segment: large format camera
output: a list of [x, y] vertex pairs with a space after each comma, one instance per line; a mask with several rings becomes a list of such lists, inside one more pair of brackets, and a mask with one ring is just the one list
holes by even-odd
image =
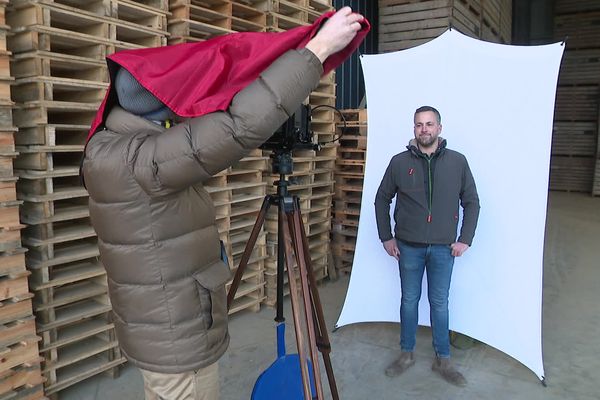
[[313, 143], [314, 132], [311, 129], [311, 109], [309, 105], [301, 105], [299, 109], [282, 125], [278, 128], [270, 138], [259, 147], [265, 150], [271, 150], [272, 168], [273, 173], [283, 175], [293, 173], [293, 161], [291, 151], [297, 149], [303, 149], [318, 150], [321, 145]]
[[[273, 172], [283, 175], [293, 173], [293, 162], [291, 152], [298, 149], [313, 150], [320, 150], [323, 144], [332, 143], [338, 140], [343, 134], [346, 128], [346, 120], [344, 116], [337, 108], [327, 105], [319, 105], [312, 109], [307, 105], [303, 104], [284, 124], [279, 127], [269, 139], [260, 146], [261, 149], [273, 151], [269, 157], [273, 160], [272, 167]], [[325, 107], [330, 108], [338, 112], [343, 122], [342, 133], [336, 138], [330, 141], [321, 143], [314, 143], [314, 133], [311, 128], [311, 117], [312, 111]]]
[[278, 128], [270, 138], [260, 146], [261, 149], [270, 150], [277, 152], [289, 152], [296, 149], [307, 149], [318, 150], [319, 145], [312, 142], [314, 135], [311, 129], [311, 109], [309, 105], [301, 105], [299, 109], [282, 125]]

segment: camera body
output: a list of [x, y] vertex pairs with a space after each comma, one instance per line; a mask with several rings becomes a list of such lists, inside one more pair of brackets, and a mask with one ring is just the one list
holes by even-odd
[[306, 149], [317, 150], [319, 146], [313, 143], [313, 138], [314, 134], [311, 129], [311, 107], [303, 104], [286, 122], [279, 127], [269, 139], [260, 146], [261, 149], [270, 150], [277, 152], [290, 152], [296, 149]]

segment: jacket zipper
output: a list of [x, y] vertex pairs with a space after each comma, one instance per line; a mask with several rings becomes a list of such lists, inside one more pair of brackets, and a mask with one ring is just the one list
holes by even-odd
[[431, 158], [430, 156], [426, 156], [426, 158], [428, 166], [428, 178], [429, 176], [428, 182], [429, 190], [428, 209], [428, 213], [427, 222], [431, 224], [432, 218], [432, 183], [431, 162]]

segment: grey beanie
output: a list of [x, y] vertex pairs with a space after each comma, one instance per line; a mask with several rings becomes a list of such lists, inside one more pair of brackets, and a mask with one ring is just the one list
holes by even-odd
[[162, 121], [174, 118], [176, 114], [146, 89], [135, 79], [131, 73], [124, 68], [120, 68], [116, 75], [115, 84], [115, 88], [119, 102], [122, 108], [129, 112], [149, 120], [158, 121]]

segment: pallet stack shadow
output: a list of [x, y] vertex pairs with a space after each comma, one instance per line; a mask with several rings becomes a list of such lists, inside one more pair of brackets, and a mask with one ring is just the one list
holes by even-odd
[[360, 212], [365, 169], [367, 141], [367, 109], [350, 109], [341, 111], [346, 119], [346, 128], [342, 131], [344, 122], [338, 121], [337, 127], [339, 133], [344, 135], [340, 138], [337, 154], [335, 177], [334, 215], [332, 227], [332, 250], [336, 269], [343, 273], [350, 273], [354, 258]]
[[411, 48], [427, 42], [441, 34], [451, 27], [466, 35], [492, 42], [503, 43], [510, 43], [512, 31], [512, 0], [379, 0], [379, 16], [380, 20], [379, 37], [379, 52], [383, 53]]
[[600, 94], [600, 2], [584, 2], [572, 0], [557, 0], [555, 5], [554, 36], [557, 41], [566, 39], [566, 47], [560, 70], [555, 111], [550, 180], [550, 189], [557, 190], [591, 192], [595, 195], [600, 195], [600, 166], [598, 146]]
[[0, 399], [20, 399], [35, 400], [44, 398], [40, 364], [42, 360], [39, 354], [38, 345], [40, 338], [36, 335], [36, 331], [31, 299], [34, 295], [29, 292], [28, 278], [30, 274], [25, 265], [25, 250], [21, 244], [21, 230], [24, 226], [19, 221], [19, 206], [21, 202], [17, 201], [16, 188], [17, 179], [14, 175], [13, 161], [16, 156], [13, 134], [16, 130], [13, 125], [10, 87], [12, 80], [10, 73], [9, 60], [10, 53], [7, 49], [6, 37], [8, 29], [5, 19], [5, 8], [8, 1], [0, 1], [0, 332], [0, 351], [2, 355], [0, 363]]
[[19, 155], [15, 162], [15, 171], [19, 178], [17, 186], [18, 199], [23, 201], [20, 211], [21, 222], [27, 225], [23, 232], [23, 243], [27, 247], [26, 264], [31, 274], [29, 282], [34, 295], [33, 305], [36, 318], [36, 330], [41, 339], [39, 351], [44, 360], [42, 369], [46, 395], [55, 395], [65, 388], [99, 373], [118, 374], [118, 366], [126, 361], [120, 352], [111, 319], [105, 271], [98, 258], [97, 239], [90, 223], [86, 192], [79, 180], [79, 164], [89, 127], [108, 85], [108, 78], [105, 56], [119, 50], [166, 45], [166, 28], [167, 6], [165, 0], [99, 0], [93, 1], [55, 0], [12, 0], [7, 11], [7, 19], [12, 31], [8, 41], [12, 53], [11, 68], [15, 81], [11, 93], [15, 102], [14, 122], [20, 131], [14, 136]]

